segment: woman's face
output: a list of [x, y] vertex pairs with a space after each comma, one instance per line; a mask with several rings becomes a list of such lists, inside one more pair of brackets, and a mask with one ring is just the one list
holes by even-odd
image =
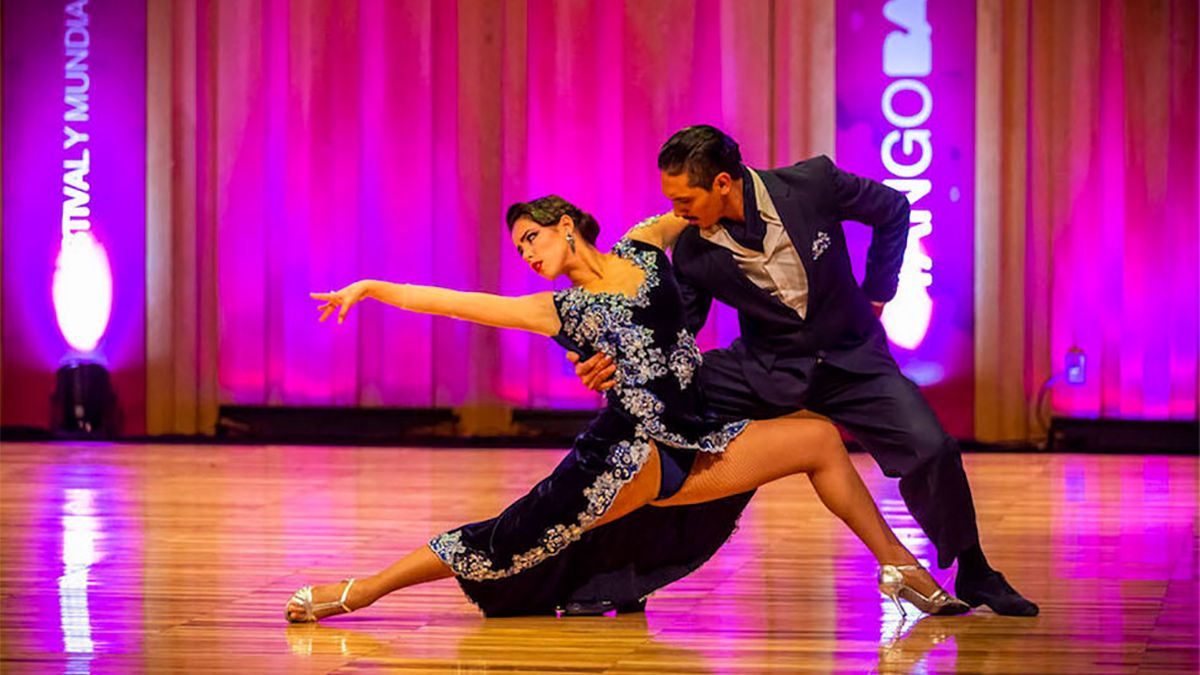
[[573, 230], [569, 218], [565, 217], [553, 226], [543, 226], [526, 217], [521, 217], [515, 222], [511, 232], [512, 239], [518, 253], [534, 272], [547, 279], [554, 279], [564, 273], [571, 253], [565, 237], [567, 232]]

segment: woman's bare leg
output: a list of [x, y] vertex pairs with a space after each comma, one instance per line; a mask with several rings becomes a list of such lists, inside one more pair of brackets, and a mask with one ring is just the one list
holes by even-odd
[[[390, 593], [418, 584], [453, 577], [455, 573], [427, 546], [422, 546], [376, 574], [356, 580], [347, 597], [346, 604], [356, 610], [370, 605]], [[658, 493], [661, 476], [661, 467], [657, 451], [652, 450], [644, 466], [618, 493], [608, 511], [585, 529], [591, 529], [621, 517], [649, 503]], [[314, 604], [339, 600], [344, 589], [344, 582], [313, 587]], [[297, 606], [289, 606], [289, 614], [298, 620], [304, 614]], [[318, 618], [339, 613], [338, 609], [318, 613]]]
[[[385, 595], [401, 588], [455, 576], [450, 568], [427, 546], [422, 546], [375, 575], [356, 579], [347, 596], [346, 603], [351, 609], [357, 610], [372, 604]], [[313, 586], [313, 604], [340, 600], [345, 586], [344, 582]], [[305, 612], [297, 605], [289, 604], [287, 612], [293, 620], [301, 620]], [[317, 613], [317, 618], [342, 613], [340, 609], [335, 608]]]
[[[705, 502], [743, 492], [795, 473], [806, 473], [824, 505], [850, 527], [881, 564], [905, 565], [915, 563], [915, 558], [896, 537], [881, 515], [863, 481], [852, 463], [836, 428], [831, 423], [818, 419], [781, 418], [752, 422], [721, 454], [700, 454], [680, 492], [664, 500], [652, 502], [654, 506], [673, 506]], [[928, 595], [938, 588], [932, 578], [921, 574], [922, 580], [913, 579], [914, 586]]]

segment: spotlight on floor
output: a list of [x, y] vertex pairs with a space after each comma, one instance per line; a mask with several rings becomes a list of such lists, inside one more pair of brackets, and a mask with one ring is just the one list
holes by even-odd
[[71, 437], [94, 438], [107, 438], [115, 435], [114, 423], [116, 408], [116, 399], [107, 370], [98, 363], [86, 361], [70, 361], [58, 369], [56, 376], [56, 388], [52, 397], [51, 428], [55, 433]]

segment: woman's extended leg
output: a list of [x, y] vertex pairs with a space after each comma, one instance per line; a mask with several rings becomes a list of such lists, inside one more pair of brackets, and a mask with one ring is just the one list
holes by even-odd
[[[355, 610], [368, 606], [390, 593], [411, 586], [454, 576], [453, 571], [427, 546], [422, 546], [376, 574], [356, 580], [346, 598], [346, 605]], [[649, 503], [658, 493], [661, 476], [661, 467], [657, 451], [652, 450], [642, 468], [618, 493], [608, 510], [602, 517], [584, 529], [591, 529], [621, 517]], [[312, 593], [314, 604], [338, 601], [345, 588], [345, 582], [313, 586]], [[289, 604], [287, 610], [289, 619], [295, 621], [303, 620], [304, 612], [300, 605]], [[342, 613], [341, 609], [336, 607], [316, 612], [317, 618]]]
[[[780, 418], [753, 422], [731, 443], [724, 453], [699, 456], [682, 488], [671, 497], [651, 503], [656, 506], [675, 506], [705, 502], [743, 492], [795, 473], [807, 473], [820, 499], [828, 509], [846, 523], [882, 564], [903, 565], [915, 564], [916, 560], [891, 531], [850, 459], [836, 427], [821, 419]], [[911, 584], [927, 596], [939, 589], [932, 577], [925, 573], [912, 576]]]

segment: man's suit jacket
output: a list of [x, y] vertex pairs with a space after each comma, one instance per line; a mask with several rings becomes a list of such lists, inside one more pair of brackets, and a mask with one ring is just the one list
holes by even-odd
[[[909, 204], [905, 195], [881, 184], [840, 170], [824, 155], [783, 168], [758, 171], [809, 277], [806, 318], [801, 319], [796, 312], [753, 284], [736, 264], [731, 251], [701, 238], [698, 228], [688, 227], [673, 248], [674, 266], [686, 306], [689, 328], [696, 332], [703, 326], [714, 298], [738, 310], [741, 337], [732, 347], [747, 355], [746, 376], [771, 379], [773, 370], [808, 372], [819, 358], [849, 371], [868, 373], [896, 369], [869, 301], [889, 301], [895, 294], [909, 227]], [[841, 221], [856, 220], [874, 228], [862, 287], [853, 275]]]

